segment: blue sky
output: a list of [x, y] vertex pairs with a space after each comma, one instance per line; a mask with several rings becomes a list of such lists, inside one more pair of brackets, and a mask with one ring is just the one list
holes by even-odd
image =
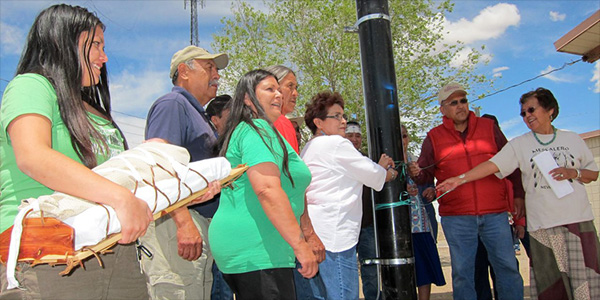
[[[444, 41], [450, 43], [460, 40], [468, 47], [486, 46], [483, 52], [490, 60], [489, 65], [478, 67], [477, 72], [491, 76], [498, 76], [494, 86], [484, 85], [471, 88], [471, 101], [477, 95], [490, 93], [524, 81], [579, 58], [575, 55], [556, 52], [553, 43], [600, 8], [599, 1], [517, 1], [507, 2], [485, 1], [455, 1], [454, 12], [446, 16], [446, 28], [449, 32]], [[183, 0], [125, 1], [89, 1], [64, 1], [83, 6], [97, 13], [107, 27], [105, 34], [109, 76], [115, 117], [133, 145], [142, 141], [146, 113], [153, 101], [171, 88], [168, 72], [170, 59], [173, 53], [189, 44], [189, 5], [185, 10]], [[521, 94], [541, 86], [552, 90], [560, 103], [560, 115], [554, 124], [559, 128], [568, 129], [580, 133], [600, 129], [600, 62], [592, 64], [579, 62], [554, 73], [492, 96], [474, 102], [483, 113], [496, 114], [507, 137], [514, 137], [528, 131], [519, 115], [518, 100]], [[58, 2], [54, 1], [0, 0], [0, 91], [4, 91], [8, 82], [13, 76], [28, 31], [36, 15], [44, 8]], [[210, 49], [212, 38], [222, 27], [220, 19], [231, 16], [230, 1], [207, 1], [204, 8], [199, 10], [200, 46]], [[252, 1], [253, 6], [264, 8], [262, 1]], [[232, 89], [222, 86], [222, 92]]]

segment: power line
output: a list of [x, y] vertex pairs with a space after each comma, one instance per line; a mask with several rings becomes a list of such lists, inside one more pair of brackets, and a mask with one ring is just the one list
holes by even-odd
[[484, 96], [478, 99], [472, 101], [470, 102], [475, 102], [486, 98], [500, 93], [505, 91], [516, 87], [544, 76], [548, 75], [552, 73], [563, 69], [568, 66], [572, 65], [578, 62], [582, 61], [581, 57], [580, 59], [565, 63], [560, 67], [541, 74], [532, 78], [523, 81], [492, 93]]

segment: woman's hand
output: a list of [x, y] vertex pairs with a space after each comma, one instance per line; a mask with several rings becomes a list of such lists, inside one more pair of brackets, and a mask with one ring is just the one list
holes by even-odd
[[385, 169], [387, 170], [391, 168], [395, 168], [395, 165], [393, 159], [386, 154], [384, 154], [386, 153], [382, 154], [378, 163], [381, 166]]
[[422, 194], [423, 198], [428, 202], [430, 202], [434, 200], [436, 196], [436, 192], [434, 187], [430, 187], [426, 189], [425, 189]]
[[458, 175], [457, 177], [453, 177], [448, 179], [441, 183], [436, 186], [436, 190], [441, 193], [445, 193], [445, 192], [453, 190], [465, 182], [464, 178], [460, 178]]
[[144, 235], [149, 224], [153, 219], [152, 214], [146, 202], [134, 196], [131, 192], [127, 191], [128, 195], [123, 199], [119, 199], [113, 207], [114, 208], [121, 225], [121, 232], [122, 236], [118, 243], [127, 244], [132, 242]]
[[315, 276], [318, 271], [318, 265], [317, 258], [308, 243], [304, 242], [299, 245], [298, 249], [294, 249], [294, 253], [299, 262], [302, 266], [298, 270], [301, 275], [306, 278], [311, 278]]
[[577, 179], [578, 175], [577, 170], [563, 167], [559, 167], [554, 169], [549, 172], [553, 179], [559, 181], [571, 179]]
[[388, 182], [392, 180], [395, 180], [397, 177], [398, 172], [395, 169], [391, 168], [386, 171], [386, 177], [385, 182]]
[[214, 198], [214, 196], [215, 196], [220, 193], [222, 188], [221, 183], [217, 180], [210, 182], [207, 187], [207, 192], [201, 196], [191, 201], [188, 205], [189, 206], [194, 205], [200, 203], [202, 203]]

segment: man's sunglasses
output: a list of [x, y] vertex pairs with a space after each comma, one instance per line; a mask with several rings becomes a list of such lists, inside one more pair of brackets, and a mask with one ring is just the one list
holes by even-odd
[[521, 117], [525, 117], [526, 115], [526, 113], [533, 114], [537, 107], [530, 107], [525, 110], [521, 111], [520, 114]]
[[444, 105], [453, 106], [457, 106], [459, 102], [462, 104], [466, 104], [468, 103], [468, 99], [467, 98], [463, 98], [459, 100], [455, 100], [451, 102], [444, 102], [443, 106]]

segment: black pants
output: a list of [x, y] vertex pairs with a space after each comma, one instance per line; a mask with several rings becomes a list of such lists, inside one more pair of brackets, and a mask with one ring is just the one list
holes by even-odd
[[293, 270], [292, 268], [277, 268], [275, 269], [269, 269], [237, 274], [223, 274], [225, 280], [236, 296], [236, 300], [273, 300], [286, 299], [295, 300], [296, 298]]

